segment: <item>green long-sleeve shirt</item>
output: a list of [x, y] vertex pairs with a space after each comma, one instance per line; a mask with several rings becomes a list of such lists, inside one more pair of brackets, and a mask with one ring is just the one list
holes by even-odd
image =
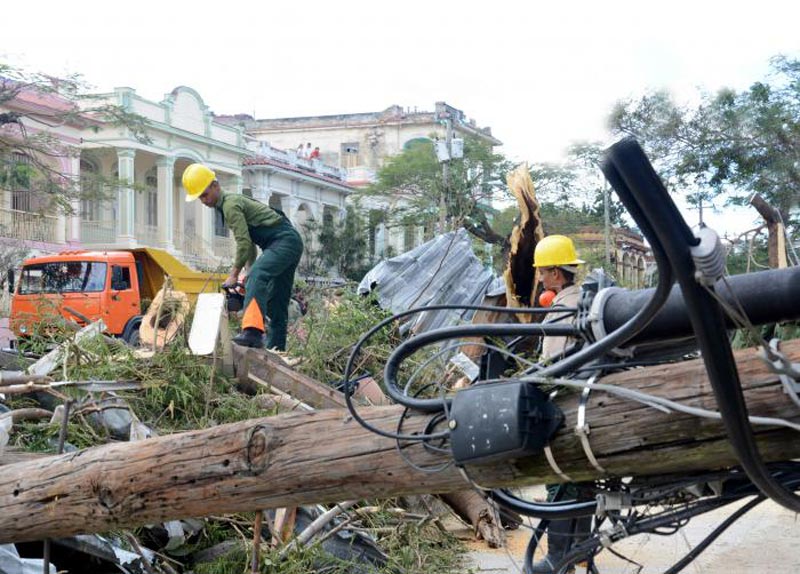
[[271, 226], [278, 224], [281, 220], [280, 214], [267, 205], [243, 195], [225, 192], [223, 191], [215, 208], [221, 211], [224, 223], [233, 234], [236, 244], [236, 252], [234, 260], [234, 266], [240, 269], [255, 260], [256, 254], [256, 248], [250, 236], [248, 227]]

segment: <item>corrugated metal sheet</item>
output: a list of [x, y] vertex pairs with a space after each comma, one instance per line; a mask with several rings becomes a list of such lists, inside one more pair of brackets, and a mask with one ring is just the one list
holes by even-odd
[[[395, 313], [418, 307], [440, 304], [480, 304], [485, 294], [499, 279], [479, 261], [472, 250], [471, 239], [466, 231], [462, 228], [436, 237], [430, 241], [400, 256], [381, 262], [366, 274], [359, 285], [358, 292], [364, 294], [375, 291], [381, 306]], [[417, 333], [437, 328], [465, 322], [473, 316], [473, 311], [442, 310], [421, 313], [413, 316], [403, 327], [404, 331], [410, 329]]]

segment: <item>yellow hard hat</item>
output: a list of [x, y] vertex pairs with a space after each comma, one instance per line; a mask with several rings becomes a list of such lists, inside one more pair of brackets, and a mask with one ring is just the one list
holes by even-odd
[[534, 267], [554, 267], [578, 265], [585, 262], [577, 257], [575, 247], [571, 239], [563, 235], [551, 235], [546, 237], [537, 243], [534, 254]]
[[187, 194], [186, 199], [187, 203], [196, 200], [216, 178], [215, 172], [204, 165], [199, 163], [193, 163], [184, 170], [182, 177], [182, 183]]

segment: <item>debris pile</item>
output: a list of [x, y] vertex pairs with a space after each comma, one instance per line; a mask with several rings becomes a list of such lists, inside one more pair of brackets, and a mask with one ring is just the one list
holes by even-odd
[[[190, 338], [188, 325], [182, 325], [171, 342], [152, 350], [136, 349], [102, 335], [101, 324], [92, 324], [76, 332], [74, 328], [50, 329], [47, 344], [52, 350], [35, 360], [25, 357], [25, 349], [43, 349], [42, 340], [29, 341], [18, 356], [5, 356], [0, 384], [0, 464], [5, 465], [62, 452], [70, 452], [111, 442], [145, 440], [156, 436], [303, 409], [337, 406], [341, 393], [332, 386], [342, 375], [335, 362], [355, 343], [350, 337], [339, 338], [342, 351], [326, 353], [328, 373], [323, 383], [288, 366], [299, 359], [234, 347], [238, 377], [227, 376], [220, 348], [208, 356], [192, 355], [186, 343]], [[446, 509], [431, 496], [407, 500], [345, 502], [328, 507], [317, 506], [254, 511], [245, 514], [170, 521], [138, 528], [0, 546], [0, 572], [43, 572], [46, 560], [51, 572], [209, 573], [250, 571], [255, 572], [428, 572], [433, 562], [439, 572], [459, 571], [461, 556], [457, 540], [441, 525]], [[319, 298], [307, 317], [293, 327], [292, 348], [305, 347], [298, 369], [314, 366], [303, 358], [320, 355], [319, 340], [330, 341], [331, 316], [357, 323], [351, 334], [357, 335], [383, 311], [367, 300], [339, 291], [324, 304]], [[361, 404], [374, 404], [383, 400], [374, 383], [364, 385]], [[334, 302], [352, 297], [357, 307]], [[49, 510], [58, 514], [58, 499], [49, 503]], [[320, 403], [316, 395], [328, 397], [329, 404]]]

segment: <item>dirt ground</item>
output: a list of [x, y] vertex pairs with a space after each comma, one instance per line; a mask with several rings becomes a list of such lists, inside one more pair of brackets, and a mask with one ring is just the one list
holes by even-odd
[[[767, 500], [738, 520], [695, 560], [681, 572], [688, 574], [791, 573], [800, 571], [800, 521], [797, 515]], [[643, 535], [624, 540], [612, 546], [615, 551], [642, 565], [642, 569], [615, 556], [608, 551], [602, 552], [595, 561], [601, 574], [646, 574], [663, 573], [683, 556], [740, 505], [744, 502], [694, 518], [679, 533], [669, 536]], [[524, 527], [509, 533], [508, 549], [491, 550], [482, 542], [470, 541], [471, 533], [467, 531], [461, 533], [470, 550], [469, 556], [474, 572], [498, 574], [522, 572], [522, 559], [531, 534], [531, 528]], [[578, 574], [586, 570], [578, 568]], [[537, 552], [537, 560], [542, 552]]]

